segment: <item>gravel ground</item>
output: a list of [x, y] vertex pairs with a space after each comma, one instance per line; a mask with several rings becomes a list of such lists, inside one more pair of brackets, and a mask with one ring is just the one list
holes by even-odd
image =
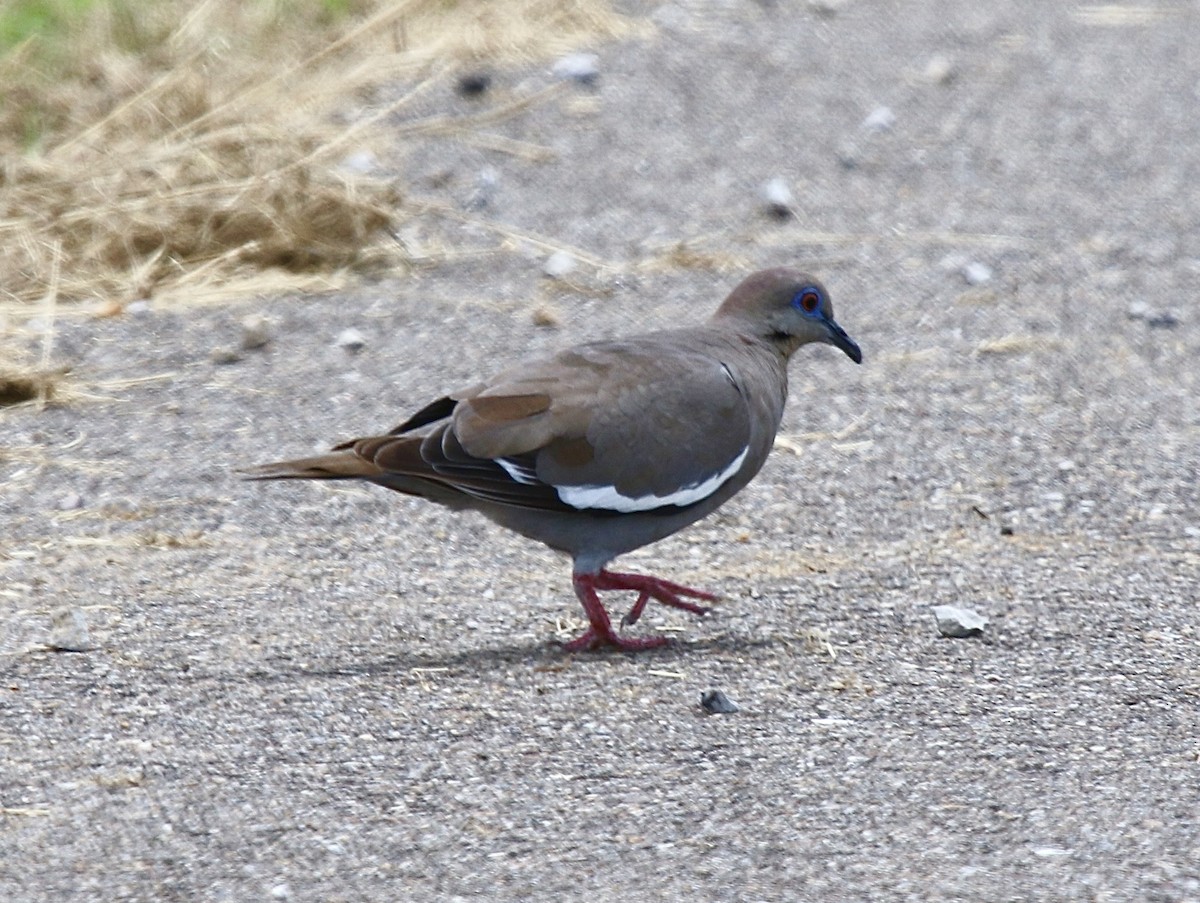
[[[0, 692], [0, 899], [19, 901], [528, 899], [915, 900], [1200, 900], [1200, 488], [1200, 116], [1200, 10], [1194, 2], [1107, 8], [1048, 2], [696, 2], [639, 7], [655, 28], [643, 41], [597, 47], [599, 78], [490, 128], [491, 142], [434, 136], [389, 160], [420, 195], [458, 212], [408, 224], [404, 240], [446, 261], [342, 295], [60, 321], [56, 352], [90, 394], [66, 406], [0, 412]], [[756, 482], [714, 518], [621, 563], [720, 591], [724, 602], [703, 620], [652, 606], [644, 628], [678, 637], [661, 652], [566, 656], [554, 643], [582, 626], [565, 561], [483, 522], [369, 488], [241, 484], [231, 470], [394, 425], [409, 411], [528, 352], [706, 316], [746, 271], [776, 264], [802, 265], [821, 275], [867, 360], [856, 368], [832, 348], [806, 348], [795, 362], [785, 441]], [[498, 73], [482, 100], [434, 90], [426, 112], [472, 113], [554, 82], [547, 66]], [[212, 360], [250, 314], [267, 318], [272, 341], [226, 365]], [[931, 608], [962, 605], [990, 619], [977, 638], [940, 637]], [[771, 217], [760, 191], [774, 177], [790, 185], [794, 217]], [[560, 279], [542, 273], [551, 249], [580, 249]], [[720, 688], [742, 711], [710, 716], [698, 699]], [[342, 330], [358, 329], [365, 343], [356, 353], [336, 344]], [[553, 159], [518, 152], [505, 138], [545, 146]]]

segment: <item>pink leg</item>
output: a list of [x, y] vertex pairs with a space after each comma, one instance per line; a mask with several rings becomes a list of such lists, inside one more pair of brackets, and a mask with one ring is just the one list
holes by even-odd
[[634, 624], [639, 620], [644, 609], [650, 598], [650, 594], [648, 590], [642, 590], [639, 595], [634, 605], [628, 613], [622, 617], [622, 626], [630, 626]]
[[670, 607], [678, 608], [697, 614], [706, 614], [709, 609], [684, 600], [681, 595], [705, 601], [716, 601], [717, 597], [710, 593], [698, 590], [657, 577], [606, 571], [602, 570], [598, 575], [597, 589], [606, 590], [631, 589], [639, 591], [639, 596], [630, 612], [622, 619], [622, 623], [628, 625], [636, 624], [650, 598]]
[[621, 623], [631, 625], [639, 619], [650, 598], [669, 606], [702, 615], [709, 610], [679, 597], [686, 596], [707, 601], [715, 601], [717, 596], [655, 577], [601, 570], [598, 574], [574, 574], [573, 579], [574, 588], [591, 625], [584, 634], [564, 646], [567, 651], [580, 651], [604, 645], [612, 645], [625, 650], [637, 650], [658, 647], [668, 642], [665, 637], [623, 638], [613, 630], [608, 614], [598, 596], [598, 590], [636, 590], [639, 594], [637, 601]]

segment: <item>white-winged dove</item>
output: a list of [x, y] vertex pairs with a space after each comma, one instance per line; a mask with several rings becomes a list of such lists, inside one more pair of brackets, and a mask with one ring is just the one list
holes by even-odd
[[829, 294], [818, 280], [794, 269], [779, 268], [754, 273], [737, 286], [705, 325], [575, 346], [550, 357], [528, 361], [484, 382], [433, 401], [386, 435], [357, 439], [339, 445], [328, 455], [258, 466], [246, 472], [251, 479], [360, 479], [457, 509], [476, 509], [497, 523], [573, 557], [573, 586], [591, 625], [565, 648], [574, 652], [607, 644], [630, 650], [661, 646], [664, 637], [626, 637], [615, 632], [597, 591], [634, 590], [639, 596], [623, 623], [636, 623], [649, 599], [699, 614], [707, 610], [688, 599], [715, 601], [713, 595], [655, 577], [606, 571], [612, 558], [661, 539], [708, 515], [745, 486], [759, 471], [772, 447], [787, 397], [787, 361], [801, 345], [827, 342], [861, 364], [861, 349], [835, 321]]

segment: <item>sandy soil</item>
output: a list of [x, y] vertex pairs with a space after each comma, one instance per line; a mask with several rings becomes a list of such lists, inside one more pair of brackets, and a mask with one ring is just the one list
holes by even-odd
[[[55, 352], [92, 396], [61, 407], [0, 411], [0, 898], [17, 901], [529, 899], [916, 900], [1200, 900], [1200, 488], [1200, 116], [1200, 10], [1182, 2], [1127, 9], [1024, 0], [1006, 4], [850, 1], [824, 13], [806, 4], [698, 1], [647, 5], [656, 33], [645, 41], [598, 47], [600, 77], [491, 129], [494, 135], [551, 149], [543, 161], [446, 136], [394, 151], [413, 193], [465, 216], [428, 215], [405, 228], [414, 251], [456, 249], [452, 259], [336, 297], [267, 298], [235, 308], [144, 311], [113, 320], [62, 320]], [[241, 484], [231, 471], [390, 426], [433, 397], [534, 351], [705, 316], [744, 272], [771, 264], [801, 264], [822, 276], [867, 359], [859, 369], [831, 348], [806, 349], [795, 361], [785, 443], [751, 487], [709, 521], [621, 562], [720, 591], [725, 601], [704, 620], [652, 608], [643, 629], [672, 631], [678, 642], [655, 653], [564, 655], [554, 643], [581, 626], [565, 562], [481, 521], [366, 488]], [[498, 73], [482, 100], [434, 91], [428, 108], [467, 113], [553, 83], [548, 67]], [[939, 637], [930, 607], [962, 604], [991, 619], [980, 639]], [[224, 365], [211, 352], [237, 341], [245, 315], [268, 318], [271, 343]], [[765, 212], [759, 188], [772, 177], [790, 183], [796, 217], [780, 221]], [[544, 276], [548, 245], [580, 251], [565, 279]], [[697, 700], [713, 686], [741, 705], [737, 715], [705, 715]], [[356, 354], [335, 341], [349, 327], [366, 339]]]

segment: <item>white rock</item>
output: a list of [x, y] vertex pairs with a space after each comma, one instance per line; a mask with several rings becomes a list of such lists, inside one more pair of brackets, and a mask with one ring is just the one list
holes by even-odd
[[209, 356], [211, 361], [216, 364], [225, 365], [236, 363], [242, 359], [242, 355], [239, 350], [230, 346], [217, 346], [212, 349]]
[[761, 189], [761, 195], [770, 212], [778, 216], [788, 216], [792, 214], [794, 203], [794, 197], [790, 188], [786, 181], [780, 177], [774, 177], [765, 183]]
[[57, 651], [78, 652], [87, 652], [95, 647], [83, 612], [76, 608], [62, 608], [51, 615], [51, 633], [46, 645]]
[[981, 635], [989, 620], [969, 609], [948, 605], [939, 605], [932, 608], [939, 632], [944, 636], [954, 638], [965, 638]]
[[1127, 312], [1127, 316], [1131, 319], [1148, 319], [1152, 314], [1152, 310], [1149, 304], [1143, 300], [1139, 299], [1130, 302]]
[[256, 315], [251, 315], [242, 319], [241, 324], [242, 332], [240, 345], [243, 350], [255, 350], [266, 346], [270, 341], [270, 325], [264, 317]]
[[865, 129], [878, 132], [887, 131], [893, 128], [896, 121], [896, 117], [892, 110], [886, 106], [879, 106], [872, 111], [865, 119], [862, 124]]
[[928, 81], [935, 84], [947, 84], [953, 80], [956, 74], [955, 67], [949, 58], [941, 54], [934, 54], [928, 61], [924, 73], [924, 78]]
[[68, 492], [59, 498], [56, 504], [57, 509], [63, 511], [75, 510], [83, 507], [84, 503], [82, 498], [78, 493]]
[[342, 170], [354, 174], [365, 175], [376, 171], [380, 168], [379, 161], [375, 154], [368, 150], [363, 149], [351, 153], [342, 159], [339, 166]]
[[975, 286], [984, 284], [990, 281], [993, 276], [993, 272], [991, 268], [985, 264], [977, 261], [972, 261], [964, 266], [962, 272], [964, 278], [969, 285]]
[[337, 337], [335, 341], [337, 346], [351, 352], [357, 352], [364, 348], [367, 343], [365, 336], [358, 330], [352, 327], [343, 330]]
[[543, 273], [552, 278], [558, 279], [564, 277], [576, 269], [577, 264], [575, 259], [569, 252], [559, 250], [553, 253], [547, 258], [543, 266]]
[[1033, 854], [1041, 858], [1056, 858], [1067, 857], [1073, 855], [1071, 850], [1061, 848], [1044, 846], [1045, 847], [1037, 847], [1032, 850]]
[[482, 167], [477, 176], [476, 181], [477, 188], [480, 190], [492, 191], [498, 186], [500, 179], [500, 173], [498, 169], [490, 164]]
[[599, 58], [596, 54], [586, 53], [572, 53], [561, 58], [553, 64], [552, 73], [559, 78], [573, 80], [582, 84], [593, 84], [599, 76]]

